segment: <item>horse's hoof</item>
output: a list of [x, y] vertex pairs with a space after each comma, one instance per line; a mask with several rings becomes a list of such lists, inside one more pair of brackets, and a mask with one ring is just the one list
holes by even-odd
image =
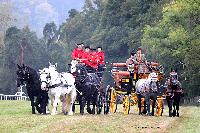
[[56, 115], [56, 113], [51, 113], [51, 115]]
[[69, 116], [73, 115], [73, 112], [69, 112], [68, 115], [71, 115]]
[[172, 117], [172, 113], [169, 113], [169, 117]]
[[179, 113], [177, 113], [177, 117], [179, 117]]
[[172, 115], [174, 118], [176, 115], [176, 111], [174, 109]]
[[41, 115], [47, 115], [47, 113], [41, 113]]
[[152, 116], [152, 114], [150, 113], [148, 113], [147, 116]]
[[46, 114], [50, 114], [50, 111], [46, 111]]

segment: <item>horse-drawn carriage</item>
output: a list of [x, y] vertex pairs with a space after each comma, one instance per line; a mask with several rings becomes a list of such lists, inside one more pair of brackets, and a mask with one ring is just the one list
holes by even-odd
[[[159, 64], [157, 63], [151, 62], [147, 64], [149, 64], [150, 68], [147, 65], [143, 64], [138, 64], [137, 66], [133, 64], [132, 64], [127, 67], [127, 64], [125, 63], [113, 63], [112, 74], [113, 77], [115, 82], [115, 86], [110, 88], [110, 112], [112, 113], [116, 112], [117, 108], [118, 100], [119, 102], [119, 97], [123, 96], [123, 106], [124, 114], [129, 114], [130, 108], [130, 106], [135, 106], [136, 109], [138, 109], [137, 105], [139, 104], [138, 101], [138, 96], [136, 90], [136, 82], [140, 79], [145, 79], [149, 77], [151, 71], [155, 72], [157, 76], [157, 81], [160, 82], [163, 78], [164, 76], [162, 71], [159, 67]], [[164, 99], [162, 94], [158, 93], [159, 94], [161, 94], [157, 96], [157, 111], [156, 115], [161, 115], [163, 107], [163, 103], [162, 100]], [[144, 98], [141, 98], [141, 105], [143, 109], [144, 107]]]
[[[108, 87], [105, 88], [103, 84], [102, 79], [103, 71], [90, 71], [85, 64], [81, 63], [76, 60], [72, 60], [70, 68], [71, 73], [75, 74], [75, 76], [76, 82], [75, 82], [77, 90], [77, 99], [80, 105], [80, 113], [83, 114], [84, 112], [84, 107], [86, 102], [87, 104], [87, 112], [91, 114], [95, 114], [95, 110], [97, 111], [97, 115], [101, 113], [103, 108], [104, 108], [104, 114], [107, 114], [109, 111]], [[93, 105], [93, 108], [91, 109], [90, 105]], [[96, 109], [95, 107], [96, 105]]]

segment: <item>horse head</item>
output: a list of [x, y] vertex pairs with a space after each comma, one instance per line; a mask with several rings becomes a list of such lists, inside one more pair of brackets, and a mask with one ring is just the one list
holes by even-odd
[[178, 75], [176, 70], [171, 70], [169, 80], [171, 85], [173, 86], [177, 86], [178, 84]]
[[76, 66], [78, 65], [78, 61], [76, 60], [72, 60], [70, 66], [70, 71], [71, 73], [75, 73], [76, 71]]
[[49, 86], [51, 78], [49, 71], [49, 69], [47, 68], [43, 68], [45, 69], [39, 70], [40, 77], [41, 87], [42, 90], [47, 90], [47, 89]]
[[148, 79], [147, 79], [149, 82], [149, 89], [155, 91], [159, 90], [158, 89], [157, 83], [158, 81], [158, 74], [154, 72], [152, 72], [151, 74], [150, 72]]
[[61, 82], [60, 79], [60, 75], [57, 70], [57, 63], [53, 64], [52, 65], [49, 61], [49, 69], [48, 67], [49, 71], [49, 74], [51, 78], [50, 81], [50, 86], [57, 84], [59, 84]]
[[17, 73], [16, 71], [17, 77], [17, 87], [22, 86], [20, 85], [25, 85], [27, 81], [28, 81], [30, 77], [30, 73], [28, 69], [29, 68], [24, 65], [24, 64], [21, 66], [17, 64], [18, 68]]

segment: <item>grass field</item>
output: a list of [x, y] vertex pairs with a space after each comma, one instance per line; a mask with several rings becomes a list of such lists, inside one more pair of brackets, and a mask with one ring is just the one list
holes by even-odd
[[31, 113], [31, 107], [29, 101], [0, 101], [0, 133], [11, 133], [20, 132], [18, 133], [27, 132], [39, 133], [50, 132], [54, 133], [61, 132], [66, 133], [70, 132], [75, 133], [75, 132], [80, 133], [84, 133], [97, 132], [101, 133], [105, 132], [108, 133], [125, 132], [129, 133], [142, 132], [140, 133], [149, 132], [156, 132], [163, 133], [161, 132], [190, 133], [200, 133], [200, 107], [190, 106], [180, 106], [180, 118], [174, 117], [171, 118], [167, 116], [168, 112], [167, 113], [168, 108], [166, 106], [164, 112], [164, 116], [160, 117], [141, 116], [137, 115], [137, 112], [132, 109], [129, 115], [124, 115], [122, 112], [122, 107], [119, 108], [115, 114], [102, 115], [92, 115], [86, 114], [82, 116], [78, 112], [73, 116], [67, 116], [60, 113], [54, 116], [48, 115], [37, 115], [39, 114], [33, 115]]

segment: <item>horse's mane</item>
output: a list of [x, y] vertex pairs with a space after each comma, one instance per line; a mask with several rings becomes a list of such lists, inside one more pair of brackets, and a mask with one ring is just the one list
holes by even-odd
[[28, 71], [30, 75], [30, 80], [35, 83], [36, 83], [40, 82], [40, 78], [38, 72], [34, 69], [28, 66], [25, 66], [25, 67]]

